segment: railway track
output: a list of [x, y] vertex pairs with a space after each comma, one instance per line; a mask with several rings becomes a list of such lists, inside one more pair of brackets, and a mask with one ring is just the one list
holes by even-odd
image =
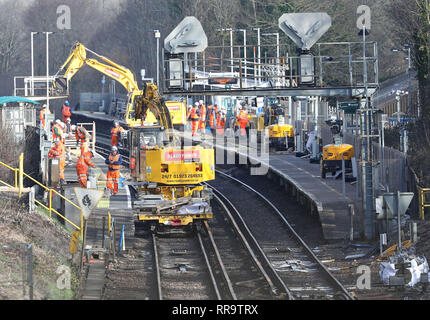
[[[213, 300], [272, 299], [277, 299], [285, 297], [286, 287], [278, 283], [280, 279], [272, 279], [277, 276], [274, 270], [267, 270], [267, 265], [259, 261], [260, 255], [255, 253], [240, 229], [239, 225], [234, 222], [232, 215], [222, 201], [218, 199], [219, 212], [225, 212], [225, 215], [219, 215], [209, 223], [205, 221], [187, 237], [180, 236], [176, 238], [174, 233], [166, 237], [153, 233], [151, 237], [152, 245], [146, 245], [144, 251], [134, 250], [130, 261], [140, 261], [140, 257], [151, 255], [153, 263], [154, 277], [156, 285], [148, 295], [160, 300], [167, 299], [209, 299]], [[110, 154], [106, 146], [97, 146], [97, 152], [103, 155]]]
[[[159, 237], [156, 233], [152, 234], [153, 250], [153, 257], [158, 299], [184, 299], [184, 297], [192, 299], [231, 300], [257, 300], [280, 299], [289, 297], [286, 287], [281, 283], [274, 270], [268, 271], [267, 264], [260, 262], [259, 255], [255, 253], [236, 223], [231, 224], [232, 215], [217, 215], [217, 221], [203, 222], [200, 228], [195, 231], [191, 237], [184, 238], [170, 237]], [[220, 199], [219, 205], [224, 206]]]
[[188, 299], [209, 300], [220, 299], [218, 286], [214, 278], [211, 264], [209, 262], [207, 253], [202, 243], [201, 235], [198, 233], [190, 237], [161, 237], [153, 232], [152, 237], [154, 261], [154, 266], [156, 282], [157, 299], [162, 300], [179, 300]]
[[282, 280], [286, 285], [291, 299], [345, 299], [349, 300], [353, 299], [346, 288], [336, 279], [328, 269], [294, 230], [279, 210], [263, 195], [243, 182], [220, 171], [217, 171], [217, 180], [208, 183], [218, 196], [223, 198], [230, 206], [230, 210], [235, 212], [250, 233], [268, 261], [275, 269]]
[[[152, 235], [155, 277], [157, 284], [157, 299], [184, 299], [190, 289], [193, 293], [190, 299], [327, 299], [353, 299], [347, 290], [330, 272], [294, 230], [282, 214], [269, 200], [246, 184], [220, 171], [217, 171], [217, 180], [207, 184], [214, 190], [218, 213], [210, 223], [205, 222], [192, 238], [160, 238], [156, 234]], [[97, 146], [97, 151], [105, 155], [109, 153], [104, 142]], [[264, 214], [264, 223], [260, 223], [260, 218]], [[269, 225], [271, 232], [266, 232]], [[243, 199], [247, 199], [245, 207]], [[260, 229], [265, 225], [265, 230]]]

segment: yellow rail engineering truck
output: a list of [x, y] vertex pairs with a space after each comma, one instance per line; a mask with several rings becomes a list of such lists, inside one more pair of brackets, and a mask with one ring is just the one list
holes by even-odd
[[[210, 148], [203, 148], [199, 146], [181, 147], [181, 140], [175, 134], [173, 129], [172, 118], [169, 110], [159, 93], [156, 85], [152, 83], [145, 83], [143, 89], [139, 89], [133, 73], [128, 69], [114, 62], [87, 49], [79, 43], [74, 46], [71, 54], [59, 72], [68, 64], [69, 65], [62, 79], [69, 81], [73, 76], [84, 64], [88, 65], [121, 83], [128, 90], [128, 98], [124, 122], [129, 127], [126, 144], [129, 150], [131, 166], [130, 166], [132, 181], [128, 182], [137, 192], [137, 200], [133, 201], [136, 231], [142, 228], [153, 231], [162, 226], [187, 226], [198, 225], [198, 221], [212, 219], [212, 210], [210, 204], [212, 196], [212, 189], [199, 185], [202, 182], [215, 179], [215, 169], [214, 150]], [[145, 120], [150, 110], [157, 120], [156, 124]], [[99, 60], [86, 58], [87, 51], [95, 55]]]
[[334, 177], [342, 168], [342, 154], [345, 165], [345, 178], [347, 181], [353, 179], [352, 174], [352, 159], [354, 156], [354, 146], [347, 144], [331, 144], [323, 146], [323, 153], [322, 158], [320, 163], [321, 177], [325, 179], [327, 173], [331, 173]]

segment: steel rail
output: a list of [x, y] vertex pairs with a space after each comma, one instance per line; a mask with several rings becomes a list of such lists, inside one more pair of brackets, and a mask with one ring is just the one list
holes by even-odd
[[277, 209], [275, 205], [263, 195], [259, 192], [245, 183], [233, 177], [218, 170], [216, 170], [217, 173], [230, 179], [240, 184], [259, 196], [262, 199], [274, 210], [285, 224], [291, 233], [300, 244], [305, 248], [308, 253], [317, 264], [324, 272], [333, 285], [338, 288], [347, 300], [354, 300], [354, 299], [346, 288], [339, 282], [322, 262], [317, 257], [312, 250], [296, 232], [286, 219], [282, 213]]
[[235, 213], [238, 218], [243, 225], [246, 232], [248, 236], [252, 241], [253, 245], [259, 252], [261, 256], [262, 256], [267, 267], [275, 278], [279, 285], [285, 292], [289, 300], [294, 300], [293, 296], [287, 286], [274, 269], [264, 253], [263, 249], [261, 247], [258, 242], [252, 234], [246, 223], [241, 216], [237, 208], [233, 205], [231, 201], [223, 195], [220, 191], [206, 183], [205, 183], [213, 189], [219, 196], [215, 195], [214, 196], [224, 209], [233, 225], [242, 242], [246, 247], [252, 258], [256, 266], [260, 271], [269, 285], [274, 296], [282, 296], [282, 292], [280, 295], [277, 289], [272, 280], [258, 259], [254, 251], [251, 247], [245, 236], [241, 231], [232, 214], [225, 204], [226, 202]]
[[233, 288], [232, 282], [229, 277], [227, 271], [223, 262], [221, 256], [217, 247], [208, 223], [206, 222], [208, 221], [204, 221], [204, 227], [205, 227], [210, 240], [211, 244], [216, 256], [219, 265], [222, 271], [223, 278], [226, 283], [229, 290], [229, 294], [230, 294], [232, 299], [234, 300], [238, 300], [235, 292]]
[[197, 234], [200, 246], [201, 249], [205, 259], [206, 265], [207, 263], [208, 271], [209, 271], [212, 284], [218, 300], [222, 300], [218, 287], [214, 274], [214, 273], [210, 264], [208, 256], [206, 250], [204, 246], [200, 232], [197, 233]]
[[157, 245], [156, 235], [154, 234], [152, 234], [153, 243], [154, 253], [154, 258], [156, 274], [157, 284], [157, 288], [158, 298], [159, 300], [163, 300], [161, 285], [161, 280], [159, 263], [158, 258], [159, 260]]

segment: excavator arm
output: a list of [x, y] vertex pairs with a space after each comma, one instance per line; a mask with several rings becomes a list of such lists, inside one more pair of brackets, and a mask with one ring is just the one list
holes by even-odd
[[[148, 110], [152, 112], [159, 122], [167, 131], [168, 139], [171, 140], [170, 132], [173, 127], [169, 111], [158, 91], [157, 85], [151, 83], [145, 84], [143, 90], [139, 89], [133, 73], [128, 69], [86, 48], [83, 44], [77, 43], [73, 48], [71, 53], [65, 62], [57, 72], [56, 76], [67, 67], [66, 71], [62, 77], [69, 81], [73, 78], [76, 73], [85, 65], [89, 66], [117, 81], [126, 89], [129, 95], [125, 119], [126, 124], [131, 127], [142, 126], [147, 116]], [[87, 52], [90, 52], [103, 62], [96, 59], [87, 58]]]

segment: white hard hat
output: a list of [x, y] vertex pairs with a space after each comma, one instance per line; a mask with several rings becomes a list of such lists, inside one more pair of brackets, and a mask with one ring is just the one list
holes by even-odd
[[71, 130], [74, 131], [76, 130], [76, 125], [71, 125]]
[[199, 104], [199, 102], [195, 102], [195, 106], [198, 106]]
[[114, 151], [118, 151], [118, 148], [116, 146], [112, 146], [111, 151], [113, 152]]
[[69, 118], [67, 118], [66, 122], [71, 122], [71, 119]]
[[61, 120], [58, 119], [54, 121], [56, 122], [54, 123], [61, 124]]
[[55, 143], [60, 142], [59, 138], [57, 137], [53, 139], [54, 144]]
[[202, 104], [203, 104], [204, 101], [203, 100], [199, 100], [199, 103]]

